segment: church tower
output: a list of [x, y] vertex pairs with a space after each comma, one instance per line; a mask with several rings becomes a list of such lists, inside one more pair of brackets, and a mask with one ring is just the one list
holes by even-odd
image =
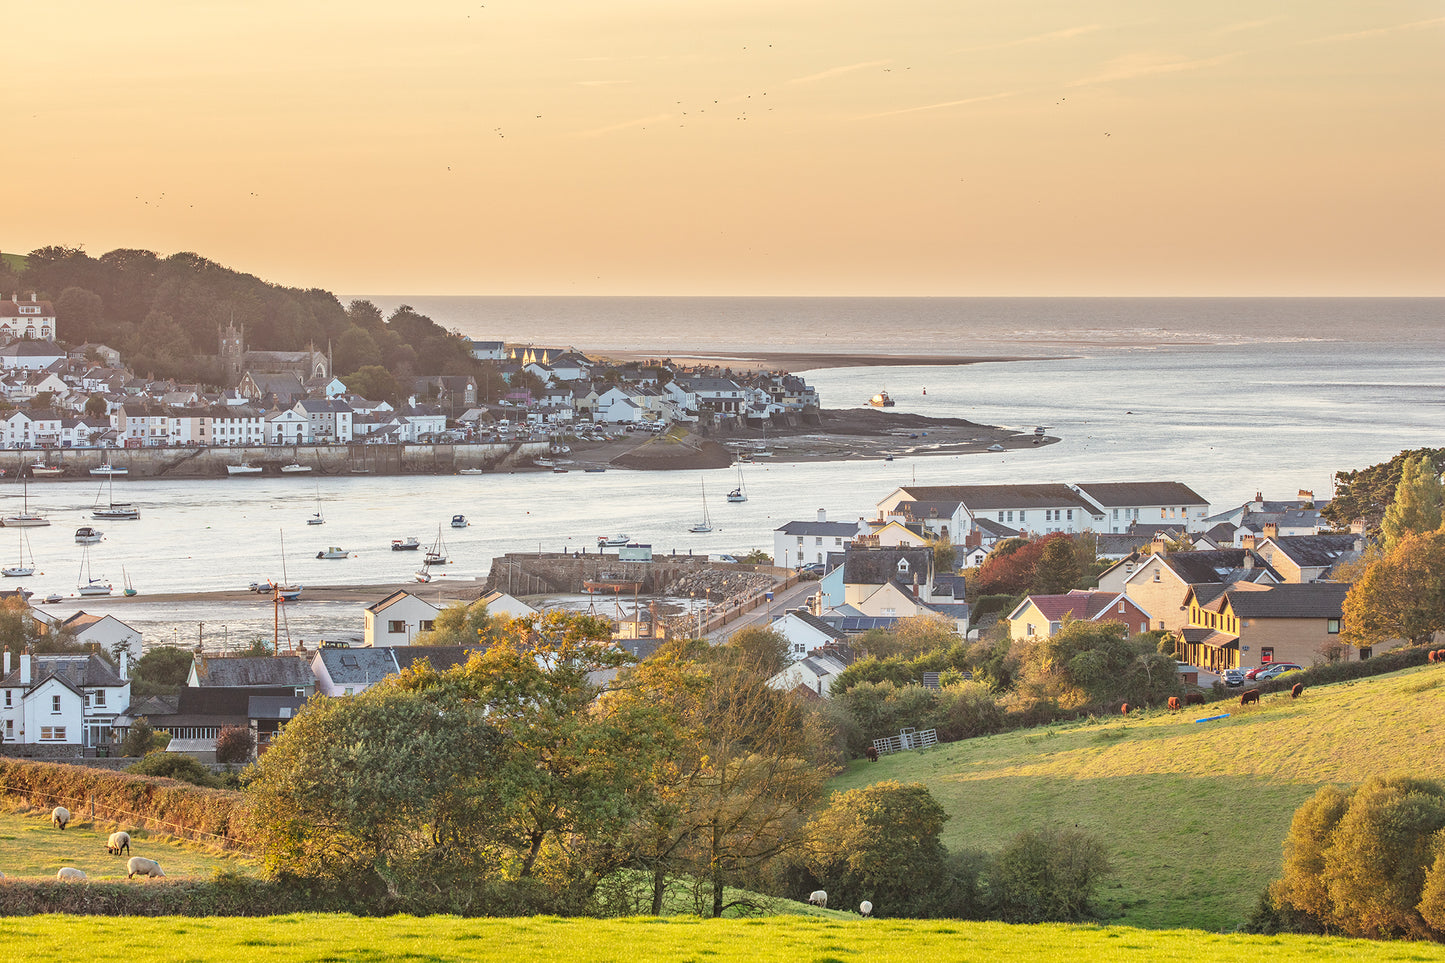
[[219, 333], [219, 361], [229, 384], [233, 385], [239, 382], [243, 372], [244, 350], [244, 327], [238, 330], [231, 320]]

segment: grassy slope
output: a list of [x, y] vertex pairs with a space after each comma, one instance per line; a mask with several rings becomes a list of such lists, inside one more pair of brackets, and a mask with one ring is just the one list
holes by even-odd
[[639, 963], [708, 959], [717, 963], [822, 963], [945, 960], [1082, 963], [1130, 958], [1187, 963], [1338, 960], [1445, 960], [1445, 947], [1423, 944], [1377, 943], [1304, 937], [1257, 937], [1053, 925], [1026, 927], [929, 921], [710, 920], [479, 919], [394, 917], [383, 919], [310, 915], [256, 919], [131, 919], [41, 916], [0, 920], [0, 939], [11, 961], [81, 959], [94, 962], [239, 960], [300, 962], [385, 959]]
[[[126, 858], [106, 854], [106, 841], [113, 828], [104, 824], [95, 830], [82, 821], [73, 822], [62, 832], [50, 824], [48, 815], [37, 811], [28, 815], [0, 812], [0, 870], [10, 879], [29, 877], [53, 878], [60, 867], [69, 866], [81, 869], [92, 879], [124, 879]], [[132, 831], [131, 854], [156, 859], [170, 878], [209, 878], [215, 868], [224, 866], [247, 875], [254, 871], [247, 860], [214, 852], [164, 836]]]
[[[1251, 912], [1263, 887], [1276, 875], [1293, 811], [1323, 784], [1357, 782], [1374, 773], [1406, 770], [1423, 776], [1445, 778], [1445, 668], [1426, 666], [1381, 677], [1309, 689], [1297, 703], [1285, 694], [1266, 696], [1262, 705], [1241, 710], [1237, 702], [1172, 714], [1167, 711], [1011, 733], [956, 743], [925, 753], [898, 753], [875, 764], [855, 763], [832, 784], [844, 790], [887, 778], [925, 784], [952, 818], [945, 827], [945, 845], [993, 850], [1021, 829], [1050, 823], [1088, 830], [1107, 842], [1115, 858], [1116, 876], [1105, 885], [1103, 905], [1118, 922], [1138, 926], [1232, 930]], [[1193, 719], [1230, 711], [1229, 719], [1200, 724]]]
[[28, 257], [24, 255], [9, 253], [0, 253], [0, 265], [13, 272], [20, 272], [25, 270], [28, 265]]

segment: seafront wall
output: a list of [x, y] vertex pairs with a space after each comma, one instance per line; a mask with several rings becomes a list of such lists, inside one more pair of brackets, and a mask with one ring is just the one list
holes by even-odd
[[198, 478], [227, 476], [227, 466], [245, 462], [262, 468], [261, 476], [282, 476], [281, 467], [292, 464], [310, 467], [311, 471], [292, 474], [294, 478], [361, 473], [384, 475], [413, 474], [452, 474], [464, 469], [506, 470], [535, 457], [548, 455], [550, 444], [546, 441], [487, 444], [359, 444], [231, 447], [158, 447], [107, 449], [9, 449], [0, 451], [0, 467], [12, 479], [39, 461], [64, 469], [60, 478], [93, 478], [89, 471], [104, 464], [127, 469], [127, 477], [156, 478]]

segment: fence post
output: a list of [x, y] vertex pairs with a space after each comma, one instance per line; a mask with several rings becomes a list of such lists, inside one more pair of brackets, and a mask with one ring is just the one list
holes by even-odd
[[93, 830], [95, 822], [95, 813], [94, 798], [93, 794], [89, 794], [89, 802], [90, 820]]

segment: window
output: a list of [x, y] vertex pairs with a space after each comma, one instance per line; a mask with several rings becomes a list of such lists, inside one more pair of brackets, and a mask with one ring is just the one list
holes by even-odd
[[344, 696], [350, 696], [354, 695], [354, 687], [349, 686], [344, 688]]
[[1327, 619], [1327, 634], [1336, 634], [1340, 633], [1341, 619]]
[[54, 695], [52, 698], [52, 714], [58, 714], [62, 712], [61, 703], [61, 695]]
[[43, 726], [41, 729], [41, 741], [64, 741], [66, 738], [66, 726]]
[[12, 690], [6, 689], [4, 696], [4, 704], [7, 708], [12, 706]]
[[432, 631], [434, 627], [434, 620], [421, 620], [419, 623], [419, 627], [421, 631]]
[[97, 689], [94, 694], [94, 705], [99, 706], [106, 706], [106, 693], [104, 689]]
[[1122, 614], [1125, 612], [1125, 602], [1121, 600], [1118, 604], [1118, 612]]
[[1362, 661], [1368, 659], [1372, 656], [1372, 647], [1365, 646], [1359, 648], [1359, 657]]
[[815, 545], [822, 545], [823, 541], [822, 537], [815, 537]]
[[1068, 509], [1066, 516], [1068, 520], [1073, 520], [1073, 509]]
[[393, 634], [399, 634], [406, 632], [406, 622], [403, 620], [390, 620], [388, 623], [388, 633]]
[[1119, 510], [1116, 508], [1112, 510], [1112, 517], [1115, 521], [1119, 518]]
[[909, 566], [906, 559], [900, 559], [897, 568], [900, 573], [905, 573], [909, 571]]
[[1274, 647], [1270, 646], [1262, 646], [1260, 650], [1260, 659], [1262, 664], [1272, 663], [1274, 660]]
[[1156, 571], [1153, 576], [1153, 582], [1158, 583], [1162, 581], [1161, 574], [1159, 571]]

